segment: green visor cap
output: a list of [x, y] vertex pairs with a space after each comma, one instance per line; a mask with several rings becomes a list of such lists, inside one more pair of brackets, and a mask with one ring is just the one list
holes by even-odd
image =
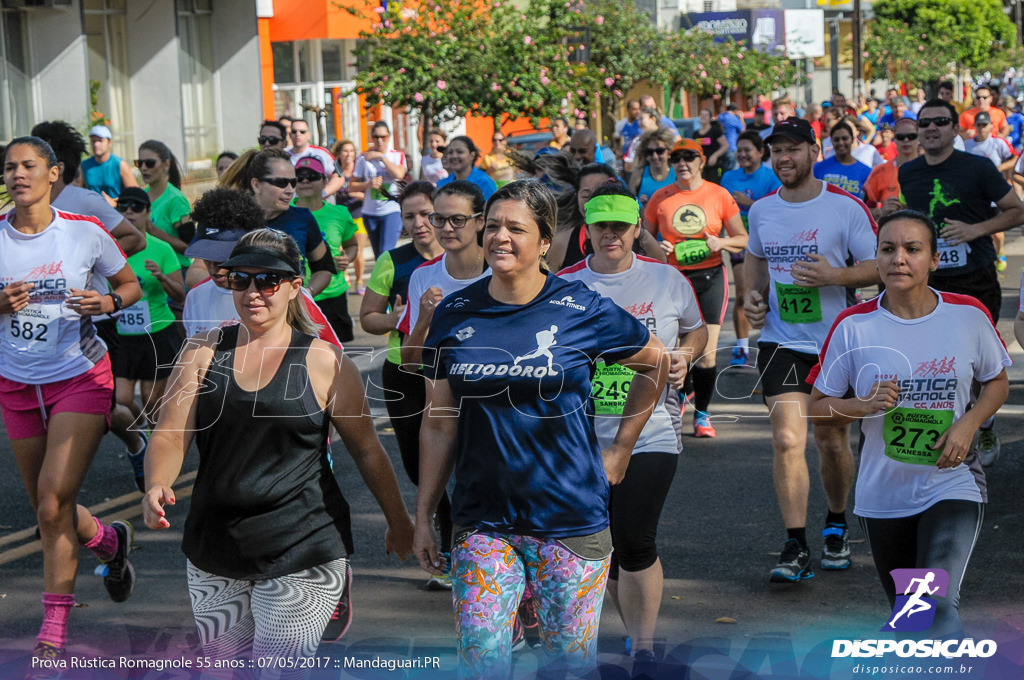
[[639, 204], [635, 199], [621, 195], [603, 195], [590, 199], [585, 205], [585, 218], [587, 224], [594, 224], [602, 222], [620, 222], [635, 225], [639, 220]]

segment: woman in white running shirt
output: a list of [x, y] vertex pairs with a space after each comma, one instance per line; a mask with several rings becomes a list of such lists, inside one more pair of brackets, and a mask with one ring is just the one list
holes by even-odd
[[[936, 228], [928, 216], [912, 211], [898, 211], [879, 222], [877, 265], [886, 290], [873, 300], [851, 307], [838, 316], [826, 341], [821, 361], [807, 380], [814, 384], [810, 417], [844, 423], [860, 419], [864, 442], [856, 490], [855, 509], [869, 542], [874, 562], [891, 607], [908, 586], [889, 573], [895, 569], [928, 570], [946, 592], [939, 592], [928, 637], [957, 636], [962, 630], [958, 609], [960, 585], [981, 527], [987, 499], [985, 477], [979, 460], [972, 452], [972, 442], [981, 424], [998, 410], [1008, 396], [1009, 383], [1005, 369], [1011, 362], [986, 309], [973, 297], [936, 291], [928, 287], [929, 273], [937, 268]], [[980, 397], [971, 405], [971, 381], [981, 383]], [[916, 630], [900, 627], [898, 613], [886, 630]], [[851, 388], [855, 396], [843, 398]]]
[[[97, 335], [90, 317], [132, 305], [142, 296], [140, 286], [113, 238], [94, 218], [58, 211], [50, 205], [51, 188], [60, 177], [60, 167], [52, 148], [38, 137], [20, 137], [7, 146], [3, 161], [4, 181], [14, 206], [0, 226], [0, 407], [13, 453], [37, 518], [44, 560], [44, 616], [33, 657], [52, 661], [66, 658], [67, 621], [73, 604], [79, 545], [88, 548], [109, 566], [104, 582], [111, 598], [118, 603], [132, 594], [135, 573], [127, 559], [133, 533], [126, 521], [105, 525], [75, 500], [108, 423], [114, 384], [106, 348]], [[104, 296], [88, 287], [93, 276], [106, 277], [113, 292]], [[29, 676], [43, 668], [35, 663]]]
[[[641, 233], [639, 203], [628, 189], [618, 182], [600, 186], [585, 205], [589, 258], [558, 273], [561, 278], [580, 281], [617, 304], [647, 326], [670, 349], [675, 349], [669, 380], [672, 387], [662, 393], [655, 411], [640, 434], [622, 482], [611, 488], [610, 510], [612, 539], [615, 550], [610, 567], [608, 589], [621, 614], [637, 661], [653, 661], [653, 643], [663, 586], [663, 574], [656, 543], [658, 520], [677, 468], [679, 448], [666, 397], [682, 388], [688, 364], [703, 352], [708, 334], [691, 284], [675, 267], [633, 253]], [[601, 448], [610, 447], [616, 434], [627, 392], [622, 387], [632, 379], [634, 371], [615, 364], [598, 363], [594, 380], [595, 426]]]

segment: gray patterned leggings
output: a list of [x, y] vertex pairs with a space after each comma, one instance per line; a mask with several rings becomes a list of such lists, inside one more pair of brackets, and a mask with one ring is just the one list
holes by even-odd
[[292, 678], [306, 676], [307, 670], [293, 669], [286, 672], [282, 665], [269, 663], [277, 659], [311, 658], [315, 655], [323, 632], [343, 592], [348, 559], [340, 558], [315, 567], [276, 578], [257, 581], [238, 580], [215, 575], [204, 571], [187, 561], [187, 579], [194, 616], [204, 655], [212, 659], [228, 659], [245, 658], [268, 662], [271, 667], [259, 675], [263, 678]]

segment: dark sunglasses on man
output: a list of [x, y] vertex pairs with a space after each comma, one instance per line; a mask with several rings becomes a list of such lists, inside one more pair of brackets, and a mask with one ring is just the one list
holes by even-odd
[[688, 150], [677, 152], [670, 155], [669, 159], [671, 164], [677, 164], [682, 161], [689, 163], [694, 161], [701, 156], [697, 152]]
[[284, 138], [273, 136], [258, 136], [258, 142], [260, 146], [273, 146], [278, 144], [282, 142]]
[[939, 127], [946, 127], [950, 125], [954, 122], [952, 117], [946, 116], [941, 117], [927, 118], [919, 118], [917, 122], [918, 128], [926, 128], [932, 125]]

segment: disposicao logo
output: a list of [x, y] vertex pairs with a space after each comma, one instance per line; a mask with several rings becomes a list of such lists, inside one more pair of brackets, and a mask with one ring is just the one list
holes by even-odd
[[[909, 633], [925, 631], [933, 625], [938, 604], [938, 598], [946, 598], [949, 584], [949, 575], [944, 569], [895, 569], [890, 572], [896, 588], [896, 600], [888, 621], [880, 630], [884, 632]], [[833, 640], [831, 657], [879, 657], [892, 652], [901, 657], [956, 657], [985, 658], [993, 656], [997, 650], [997, 644], [991, 640], [983, 640], [976, 642], [969, 637], [962, 640], [953, 639], [851, 640]]]

